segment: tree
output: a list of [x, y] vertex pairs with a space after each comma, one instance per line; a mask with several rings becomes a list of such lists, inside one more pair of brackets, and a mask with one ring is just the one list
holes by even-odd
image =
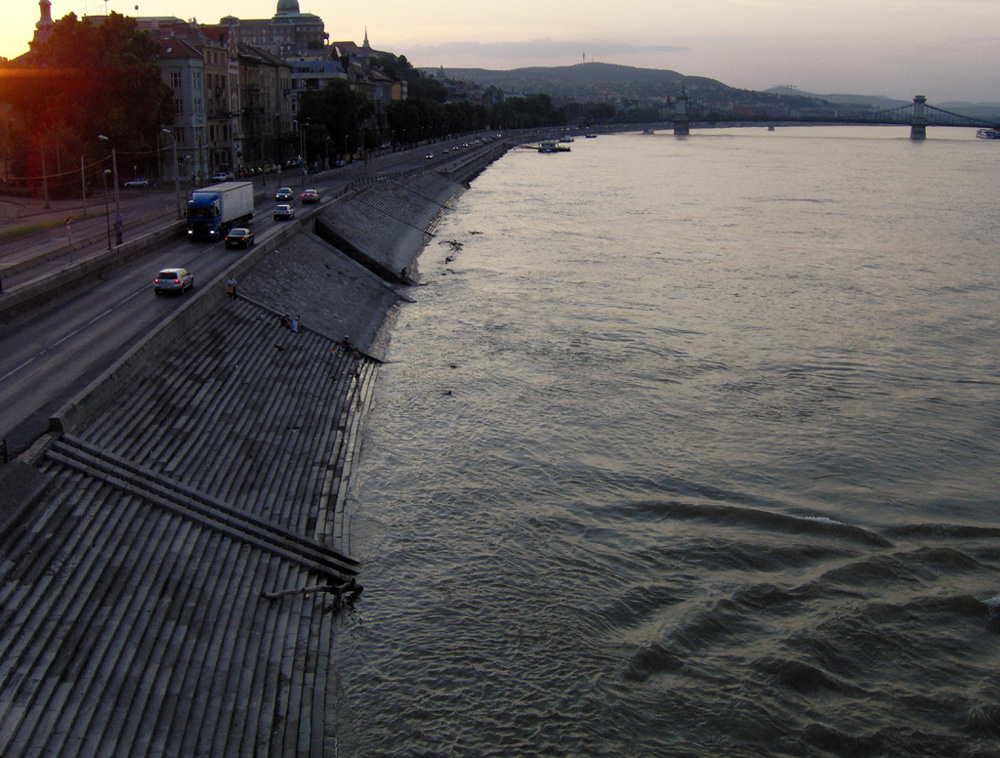
[[50, 35], [43, 42], [35, 43], [14, 75], [1, 77], [0, 99], [8, 101], [24, 125], [20, 148], [27, 158], [26, 173], [40, 176], [42, 162], [50, 174], [61, 156], [106, 155], [107, 147], [97, 136], [105, 134], [125, 161], [149, 169], [156, 165], [157, 142], [162, 125], [172, 119], [172, 91], [162, 82], [158, 44], [151, 36], [138, 30], [135, 20], [114, 12], [97, 23], [87, 19], [81, 21], [72, 13], [54, 23]]
[[352, 155], [362, 144], [365, 122], [374, 112], [374, 106], [364, 95], [352, 89], [346, 79], [334, 79], [323, 89], [304, 93], [299, 104], [299, 118], [301, 124], [307, 124], [305, 133], [308, 144], [307, 155], [318, 155], [326, 145], [320, 145], [318, 140], [330, 138], [334, 151], [346, 156]]

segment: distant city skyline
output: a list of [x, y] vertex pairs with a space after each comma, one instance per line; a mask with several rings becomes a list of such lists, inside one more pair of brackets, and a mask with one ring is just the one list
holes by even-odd
[[[299, 0], [301, 11], [322, 17], [331, 40], [363, 41], [366, 29], [373, 47], [403, 55], [415, 66], [504, 69], [532, 66], [572, 65], [586, 60], [676, 71], [686, 75], [711, 77], [738, 88], [761, 90], [788, 84], [810, 93], [883, 95], [904, 101], [923, 93], [931, 103], [959, 101], [1000, 103], [1000, 15], [993, 0], [684, 0], [652, 7], [644, 0], [621, 0], [615, 4], [593, 0], [551, 0], [542, 4], [518, 0], [487, 6], [441, 0], [414, 2], [338, 3], [336, 8], [313, 0]], [[277, 0], [150, 0], [138, 3], [52, 0], [52, 18], [56, 21], [69, 13], [103, 15], [106, 10], [134, 16], [173, 16], [211, 24], [230, 14], [242, 18], [268, 18], [275, 14]], [[39, 5], [31, 0], [8, 0], [0, 40], [0, 55], [11, 59], [26, 52], [39, 16]]]

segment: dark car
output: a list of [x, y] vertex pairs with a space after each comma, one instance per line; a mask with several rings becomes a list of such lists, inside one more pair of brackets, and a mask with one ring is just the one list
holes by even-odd
[[311, 189], [305, 189], [301, 194], [301, 200], [303, 204], [314, 204], [319, 202], [320, 198], [318, 191], [310, 188]]
[[153, 286], [156, 295], [167, 292], [173, 292], [182, 293], [186, 289], [194, 287], [194, 278], [193, 274], [183, 268], [169, 268], [160, 270], [154, 279]]
[[276, 220], [290, 220], [294, 218], [295, 213], [293, 207], [287, 204], [280, 204], [275, 206], [273, 213], [273, 218]]
[[254, 243], [254, 236], [251, 230], [247, 228], [232, 228], [225, 237], [225, 243], [227, 248], [250, 248]]
[[290, 202], [293, 198], [293, 191], [287, 187], [279, 187], [275, 193], [275, 200], [279, 202]]

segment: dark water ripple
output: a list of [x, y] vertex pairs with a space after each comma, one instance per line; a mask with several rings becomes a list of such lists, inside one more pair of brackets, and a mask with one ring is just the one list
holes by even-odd
[[364, 562], [365, 595], [337, 633], [336, 649], [342, 694], [330, 708], [344, 756], [992, 756], [1000, 754], [1000, 682], [995, 673], [1000, 634], [1000, 359], [1000, 277], [993, 200], [978, 191], [995, 177], [1000, 157], [973, 139], [911, 143], [886, 131], [815, 129], [779, 134], [741, 130], [678, 140], [632, 136], [592, 140], [545, 164], [537, 154], [513, 154], [482, 176], [440, 228], [438, 237], [463, 243], [459, 254], [432, 245], [421, 260], [417, 302], [402, 311], [368, 424], [359, 481], [349, 508], [352, 549]]

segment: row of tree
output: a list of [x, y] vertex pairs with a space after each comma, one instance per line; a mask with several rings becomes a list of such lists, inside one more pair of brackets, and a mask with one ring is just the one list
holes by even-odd
[[134, 19], [112, 12], [101, 25], [80, 20], [72, 13], [54, 23], [49, 37], [33, 47], [19, 66], [0, 58], [0, 100], [12, 108], [5, 147], [9, 175], [25, 177], [52, 176], [50, 191], [54, 196], [78, 190], [81, 182], [79, 159], [85, 156], [85, 180], [89, 183], [111, 164], [108, 157], [112, 147], [142, 163], [155, 165], [157, 152], [167, 138], [159, 135], [163, 124], [172, 122], [172, 91], [162, 82], [158, 46], [151, 36], [138, 30]]
[[306, 152], [308, 156], [331, 155], [351, 156], [383, 146], [386, 141], [395, 149], [455, 136], [489, 130], [558, 126], [566, 123], [566, 113], [554, 106], [551, 97], [545, 94], [509, 98], [492, 107], [466, 100], [448, 102], [448, 88], [436, 78], [426, 76], [410, 65], [405, 56], [382, 55], [373, 59], [373, 65], [394, 80], [407, 82], [408, 97], [392, 102], [386, 112], [384, 124], [379, 121], [373, 104], [343, 80], [335, 80], [322, 90], [303, 93], [299, 103], [299, 115], [305, 126]]

